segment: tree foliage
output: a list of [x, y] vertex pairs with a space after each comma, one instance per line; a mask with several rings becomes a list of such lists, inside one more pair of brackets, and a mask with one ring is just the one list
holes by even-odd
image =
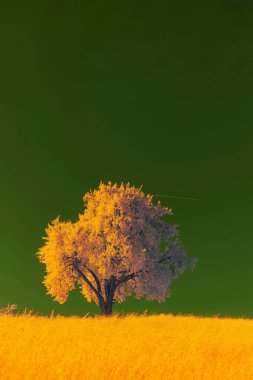
[[85, 298], [90, 302], [94, 300], [96, 304], [100, 306], [105, 314], [110, 314], [114, 302], [123, 302], [127, 296], [134, 293], [137, 299], [143, 296], [150, 300], [164, 301], [170, 294], [170, 282], [175, 279], [189, 266], [192, 271], [197, 261], [197, 257], [188, 257], [184, 251], [179, 240], [178, 225], [165, 222], [160, 218], [165, 215], [173, 215], [172, 210], [161, 206], [160, 202], [153, 204], [152, 200], [153, 196], [144, 194], [141, 189], [123, 183], [119, 186], [110, 182], [106, 185], [101, 182], [98, 190], [88, 192], [83, 198], [85, 207], [83, 213], [79, 214], [77, 222], [61, 222], [59, 215], [46, 229], [45, 245], [36, 253], [41, 263], [45, 263], [47, 272], [43, 281], [49, 294], [61, 304], [66, 302], [69, 293], [78, 283]]

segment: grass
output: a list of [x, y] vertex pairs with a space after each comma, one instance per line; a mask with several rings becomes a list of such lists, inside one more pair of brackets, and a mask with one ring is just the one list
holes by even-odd
[[229, 318], [185, 316], [186, 315], [173, 316], [172, 314], [148, 315], [129, 314], [124, 316], [117, 314], [107, 317], [102, 316], [90, 317], [73, 317], [54, 316], [52, 312], [50, 317], [32, 315], [31, 311], [12, 315], [16, 305], [12, 305], [0, 310], [0, 380], [7, 380], [31, 380], [35, 379], [56, 380], [74, 379], [91, 380], [102, 379], [119, 380], [125, 379], [176, 380], [221, 380], [242, 379], [249, 380], [253, 379], [253, 320], [244, 318], [235, 319]]

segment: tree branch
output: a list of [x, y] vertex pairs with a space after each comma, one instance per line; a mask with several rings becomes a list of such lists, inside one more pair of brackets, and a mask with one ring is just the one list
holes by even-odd
[[133, 274], [130, 274], [124, 277], [119, 280], [116, 281], [115, 289], [119, 288], [118, 287], [118, 286], [127, 281], [130, 279], [133, 279], [136, 275], [136, 273], [131, 273]]
[[79, 264], [75, 262], [77, 261], [73, 261], [73, 266], [78, 273], [80, 274], [83, 279], [90, 287], [100, 300], [102, 296], [100, 293], [89, 280], [83, 272], [79, 269], [78, 265]]
[[101, 294], [101, 285], [98, 279], [98, 278], [94, 272], [95, 271], [93, 271], [89, 268], [88, 267], [86, 264], [83, 264], [86, 268], [92, 275], [95, 280], [95, 281], [97, 285], [97, 289], [100, 294]]
[[158, 261], [154, 262], [156, 263], [160, 263], [164, 261], [167, 261], [173, 257], [174, 256], [168, 256], [164, 257]]
[[133, 278], [137, 277], [138, 273], [140, 273], [144, 271], [149, 272], [143, 269], [140, 270], [134, 273], [128, 274], [130, 275], [125, 276], [118, 280], [117, 279], [115, 286], [116, 284], [116, 288], [123, 283], [129, 280], [129, 279], [133, 279]]
[[97, 290], [101, 295], [101, 285], [96, 274], [87, 266], [87, 264], [82, 263], [83, 262], [82, 261], [77, 259], [77, 253], [75, 250], [74, 255], [74, 262], [70, 257], [71, 262], [70, 264], [66, 266], [66, 267], [72, 264], [73, 266], [74, 264], [75, 263], [78, 268], [78, 264], [81, 263], [83, 264], [86, 269], [91, 273], [97, 285]]

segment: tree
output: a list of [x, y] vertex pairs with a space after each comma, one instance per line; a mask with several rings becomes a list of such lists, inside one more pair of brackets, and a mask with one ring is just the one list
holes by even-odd
[[46, 274], [43, 281], [50, 295], [61, 304], [65, 303], [71, 290], [75, 288], [76, 283], [80, 284], [81, 292], [88, 301], [94, 300], [97, 306], [101, 306], [102, 314], [111, 315], [114, 301], [121, 303], [126, 297], [134, 292], [138, 300], [143, 296], [150, 300], [164, 301], [171, 294], [169, 286], [172, 280], [176, 279], [186, 268], [188, 263], [191, 270], [193, 270], [197, 261], [197, 257], [187, 257], [178, 238], [178, 225], [168, 223], [160, 219], [164, 215], [172, 215], [172, 209], [161, 207], [159, 200], [157, 204], [152, 203], [153, 195], [145, 195], [140, 188], [131, 187], [129, 183], [118, 186], [109, 182], [107, 186], [101, 182], [98, 190], [91, 191], [83, 196], [85, 209], [76, 222], [60, 222], [60, 215], [46, 228], [45, 245], [36, 253], [40, 262], [46, 264]]

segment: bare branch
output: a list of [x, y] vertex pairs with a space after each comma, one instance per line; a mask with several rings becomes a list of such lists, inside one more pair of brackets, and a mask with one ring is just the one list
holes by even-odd
[[93, 271], [89, 268], [88, 267], [86, 264], [83, 264], [88, 271], [92, 274], [93, 278], [94, 278], [97, 285], [97, 289], [100, 294], [101, 294], [101, 285], [98, 279], [98, 278], [94, 272], [95, 271]]
[[130, 274], [126, 276], [125, 276], [119, 280], [117, 280], [116, 284], [116, 288], [117, 290], [118, 286], [127, 281], [134, 278], [136, 275], [136, 273], [131, 273], [133, 274]]
[[[77, 256], [77, 252], [74, 252], [74, 258], [75, 256], [74, 262], [72, 257], [67, 259], [67, 263], [70, 259], [71, 261], [67, 266], [66, 264], [65, 268], [72, 265], [75, 269], [74, 264], [78, 267], [78, 263], [79, 265], [81, 262], [84, 266], [92, 275], [96, 283], [97, 287], [97, 291], [101, 294], [101, 285], [96, 274], [89, 268], [87, 264], [82, 263], [83, 262], [80, 260], [78, 260]], [[78, 269], [80, 270], [79, 267]]]
[[99, 292], [89, 280], [83, 272], [79, 269], [78, 264], [76, 261], [73, 261], [73, 266], [78, 273], [80, 274], [83, 279], [90, 287], [100, 300], [101, 296], [102, 297], [100, 293]]
[[160, 263], [164, 261], [169, 261], [169, 259], [170, 259], [174, 256], [167, 256], [165, 257], [164, 257], [158, 261], [154, 262], [156, 263]]
[[142, 269], [134, 273], [128, 274], [130, 275], [125, 276], [120, 279], [116, 281], [116, 288], [123, 283], [138, 276], [139, 273], [144, 272], [150, 272], [147, 270]]

